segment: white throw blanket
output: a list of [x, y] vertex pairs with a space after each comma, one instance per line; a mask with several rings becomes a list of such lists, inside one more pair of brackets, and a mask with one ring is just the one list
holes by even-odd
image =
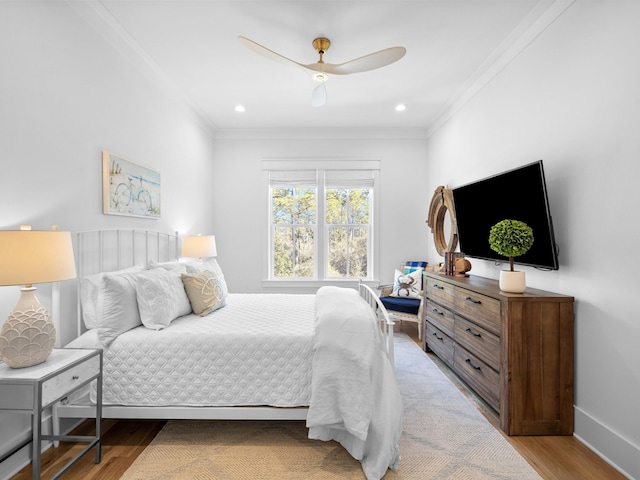
[[327, 441], [336, 440], [355, 458], [361, 462], [367, 480], [378, 480], [384, 476], [388, 468], [396, 470], [400, 460], [399, 441], [402, 430], [403, 405], [393, 369], [385, 351], [383, 335], [379, 327], [373, 309], [352, 289], [335, 287], [321, 287], [317, 294], [318, 321], [315, 335], [311, 399], [307, 419], [309, 438]]

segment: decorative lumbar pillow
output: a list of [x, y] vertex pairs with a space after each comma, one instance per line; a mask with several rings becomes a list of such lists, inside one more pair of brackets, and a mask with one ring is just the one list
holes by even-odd
[[143, 269], [143, 265], [139, 265], [112, 272], [105, 273], [103, 272], [87, 276], [80, 279], [80, 298], [82, 313], [82, 319], [87, 329], [92, 329], [97, 327], [98, 308], [99, 298], [104, 295], [102, 280], [105, 275], [116, 275], [126, 273], [137, 272]]
[[98, 299], [97, 331], [98, 337], [103, 346], [107, 347], [121, 334], [142, 324], [138, 308], [136, 290], [137, 276], [141, 275], [140, 271], [114, 275], [107, 274], [103, 276], [101, 288], [103, 293]]
[[152, 270], [148, 270], [140, 274], [137, 280], [136, 292], [138, 307], [142, 324], [148, 328], [157, 330], [167, 327], [175, 318], [191, 313], [191, 306], [181, 279], [182, 270], [167, 270], [163, 268], [157, 268]]
[[420, 299], [422, 295], [422, 277], [423, 269], [419, 268], [412, 272], [406, 274], [396, 269], [394, 273], [394, 281], [393, 290], [390, 296], [398, 297], [415, 298]]
[[187, 273], [190, 274], [199, 273], [205, 271], [211, 271], [220, 283], [223, 290], [224, 298], [226, 298], [228, 291], [226, 282], [222, 271], [216, 259], [211, 259], [206, 262], [200, 262], [190, 263], [186, 265]]
[[206, 270], [202, 272], [191, 274], [182, 274], [182, 281], [194, 313], [200, 316], [205, 316], [214, 311], [226, 305], [226, 296], [220, 278], [212, 271]]

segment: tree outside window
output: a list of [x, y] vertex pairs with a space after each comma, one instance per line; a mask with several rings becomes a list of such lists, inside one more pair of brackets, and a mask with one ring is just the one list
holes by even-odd
[[277, 188], [272, 190], [273, 253], [273, 277], [282, 277], [313, 278], [315, 274], [314, 261], [314, 245], [316, 225], [316, 188]]
[[269, 187], [271, 207], [270, 260], [269, 278], [274, 279], [355, 279], [370, 278], [372, 265], [372, 202], [374, 187], [374, 175], [372, 170], [313, 170], [269, 171]]
[[328, 246], [328, 262], [327, 277], [366, 278], [369, 243], [369, 189], [328, 188], [326, 192], [326, 218]]

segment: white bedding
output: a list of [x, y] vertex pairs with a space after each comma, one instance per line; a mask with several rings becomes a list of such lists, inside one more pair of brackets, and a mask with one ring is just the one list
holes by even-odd
[[367, 303], [353, 290], [335, 287], [322, 287], [317, 292], [318, 316], [314, 348], [312, 394], [307, 420], [310, 438], [322, 440], [337, 440], [354, 458], [359, 459], [368, 480], [380, 480], [389, 468], [397, 470], [400, 458], [399, 443], [402, 430], [403, 404], [393, 369], [384, 348], [384, 340], [375, 315]]
[[[396, 470], [399, 462], [399, 440], [402, 429], [402, 401], [376, 315], [367, 302], [353, 289], [323, 286], [316, 295], [272, 294], [230, 294], [224, 307], [206, 316], [188, 315], [174, 320], [166, 329], [154, 330], [140, 326], [121, 334], [103, 351], [103, 405], [215, 407], [243, 406], [308, 407], [307, 420], [309, 438], [338, 441], [359, 461], [368, 480], [380, 480], [389, 468]], [[102, 348], [96, 329], [92, 329], [66, 346]], [[90, 399], [95, 402], [95, 385]]]
[[[120, 335], [104, 351], [103, 404], [149, 406], [261, 406], [292, 407], [309, 405], [311, 390], [311, 375], [316, 314], [316, 295], [274, 294], [228, 294], [226, 306], [204, 317], [188, 315], [175, 320], [164, 330], [151, 330], [141, 326]], [[95, 328], [87, 332], [66, 346], [101, 348]]]

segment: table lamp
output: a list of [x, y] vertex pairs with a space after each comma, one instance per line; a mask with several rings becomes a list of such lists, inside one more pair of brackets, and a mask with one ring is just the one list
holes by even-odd
[[189, 235], [183, 237], [182, 246], [182, 250], [181, 257], [196, 257], [201, 260], [205, 257], [216, 257], [217, 253], [216, 244], [214, 235]]
[[55, 328], [49, 313], [36, 297], [36, 289], [32, 284], [53, 282], [75, 278], [76, 274], [71, 234], [67, 232], [59, 232], [56, 227], [51, 231], [34, 231], [27, 225], [23, 225], [20, 230], [0, 230], [0, 286], [25, 285], [21, 290], [20, 299], [4, 323], [0, 332], [0, 357], [10, 368], [24, 368], [44, 362], [52, 352], [56, 337]]

